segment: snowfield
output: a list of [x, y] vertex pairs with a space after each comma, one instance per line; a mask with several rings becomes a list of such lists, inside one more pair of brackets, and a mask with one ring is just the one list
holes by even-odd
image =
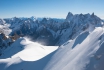
[[[38, 43], [35, 43], [31, 41], [27, 38], [21, 38], [19, 39], [8, 48], [4, 51], [4, 53], [0, 58], [0, 70], [21, 70], [17, 68], [21, 68], [20, 66], [21, 65], [23, 68], [24, 65], [24, 68], [25, 66], [24, 64], [23, 66], [22, 65], [20, 63], [23, 63], [23, 61], [28, 61], [32, 62], [37, 61], [43, 58], [48, 55], [54, 51], [59, 47], [55, 46], [43, 46]], [[14, 64], [20, 64], [18, 67], [17, 65], [15, 68], [13, 65], [16, 65]], [[10, 65], [10, 69], [8, 69], [9, 67]], [[26, 69], [24, 70], [28, 70], [30, 69]], [[27, 64], [26, 67], [28, 67]], [[44, 64], [44, 61], [43, 62]], [[6, 65], [3, 65], [4, 64]]]
[[57, 47], [53, 46], [43, 46], [38, 43], [33, 43], [35, 42], [29, 41], [29, 40], [25, 38], [22, 42], [21, 40], [21, 44], [26, 46], [22, 47], [25, 49], [20, 52], [12, 56], [12, 58], [14, 58], [18, 56], [19, 57], [23, 60], [26, 61], [35, 61], [40, 59], [44, 57], [58, 48], [58, 45]]
[[[99, 61], [101, 62], [100, 60], [98, 61], [97, 66], [92, 61], [94, 60], [90, 61], [90, 59], [93, 57], [95, 57], [96, 60], [96, 58], [95, 54], [98, 50], [102, 50], [98, 48], [103, 47], [104, 47], [104, 43], [103, 46], [101, 46], [104, 41], [104, 39], [102, 42], [99, 38], [102, 36], [103, 32], [103, 28], [99, 27], [97, 27], [93, 32], [89, 33], [89, 34], [85, 32], [85, 33], [80, 34], [80, 35], [69, 43], [63, 46], [63, 45], [61, 46], [52, 58], [51, 60], [47, 65], [45, 69], [45, 70], [99, 70], [99, 67], [100, 66]], [[101, 59], [99, 58], [103, 55], [100, 55], [98, 59]], [[89, 68], [92, 64], [92, 67], [89, 69]], [[104, 66], [103, 69], [100, 69], [101, 70], [104, 70]], [[104, 55], [103, 56], [104, 58]], [[91, 62], [93, 63], [90, 63]]]

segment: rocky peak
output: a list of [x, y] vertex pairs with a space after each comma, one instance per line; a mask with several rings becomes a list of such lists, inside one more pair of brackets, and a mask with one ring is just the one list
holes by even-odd
[[73, 17], [73, 14], [70, 12], [69, 12], [66, 18], [66, 21], [71, 21]]
[[69, 11], [68, 16], [72, 16], [74, 15], [70, 12]]
[[31, 20], [36, 21], [36, 17], [32, 16], [33, 17], [30, 17]]
[[0, 19], [0, 25], [4, 25], [5, 23], [6, 22], [2, 19]]
[[91, 16], [94, 16], [94, 12], [93, 12]]
[[47, 18], [43, 18], [42, 22], [46, 22], [47, 20]]
[[82, 12], [79, 16], [83, 16]]

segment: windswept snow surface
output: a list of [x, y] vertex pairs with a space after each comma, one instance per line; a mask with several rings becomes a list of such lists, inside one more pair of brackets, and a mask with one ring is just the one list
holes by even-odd
[[[57, 49], [58, 48], [57, 46], [42, 46], [42, 45], [40, 45], [39, 43], [35, 43], [31, 41], [28, 38], [21, 38], [17, 40], [9, 47], [3, 52], [2, 56], [0, 56], [0, 70], [20, 70], [20, 69], [24, 69], [23, 67], [25, 67], [25, 70], [34, 70], [35, 69], [35, 70], [38, 70], [39, 69], [40, 70], [39, 68], [37, 69], [37, 66], [35, 66], [36, 65], [34, 61], [38, 61], [42, 59]], [[28, 62], [34, 62], [33, 64], [34, 64], [34, 66], [31, 66], [31, 64], [28, 66], [29, 63]], [[28, 69], [29, 67], [30, 66], [32, 69]], [[14, 65], [17, 64], [15, 68]], [[44, 63], [45, 61], [42, 61]], [[36, 63], [39, 64], [39, 63]], [[40, 66], [41, 67], [42, 65]], [[36, 67], [34, 68], [34, 67]], [[47, 61], [47, 60], [46, 61]], [[41, 62], [40, 62], [41, 63]], [[26, 67], [25, 66], [26, 66]], [[26, 68], [27, 68], [27, 69]]]
[[[96, 65], [95, 66], [92, 59], [92, 61], [89, 60], [93, 57], [95, 57], [95, 53], [98, 51], [102, 44], [103, 39], [102, 41], [100, 39], [103, 33], [103, 28], [101, 27], [96, 27], [94, 31], [90, 32], [84, 32], [82, 33], [73, 40], [70, 40], [61, 46], [60, 47], [58, 50], [47, 65], [44, 70], [98, 70], [100, 69], [96, 69], [96, 67], [95, 67]], [[89, 63], [90, 63], [90, 65], [89, 66], [91, 66], [91, 65], [92, 63], [92, 65], [93, 66], [88, 69], [87, 66]], [[96, 62], [98, 66], [99, 65], [101, 67], [98, 63], [100, 61]], [[103, 70], [104, 70], [104, 66], [103, 69], [100, 70]], [[93, 62], [91, 63], [90, 62]]]

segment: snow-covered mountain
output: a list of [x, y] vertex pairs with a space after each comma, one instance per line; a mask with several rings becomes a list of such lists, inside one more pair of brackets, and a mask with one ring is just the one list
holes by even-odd
[[45, 45], [61, 45], [70, 39], [73, 39], [79, 34], [83, 31], [87, 30], [85, 29], [90, 29], [91, 32], [95, 27], [99, 27], [103, 25], [103, 20], [102, 20], [93, 13], [90, 16], [89, 12], [88, 14], [73, 14], [70, 12], [69, 12], [65, 20], [61, 19], [48, 18], [44, 18], [40, 20], [38, 20], [38, 19], [34, 17], [28, 18], [19, 18], [15, 17], [10, 19], [4, 19], [6, 23], [10, 24], [11, 26], [9, 27], [13, 30], [12, 31], [10, 35], [13, 35], [11, 36], [15, 35], [15, 33], [19, 35], [19, 36], [23, 35], [21, 36], [26, 36], [33, 37], [31, 38], [35, 41], [37, 41]]
[[[7, 48], [2, 49], [1, 47], [0, 49], [0, 53], [1, 51], [0, 58], [0, 68], [3, 70], [12, 70], [10, 69], [17, 70], [104, 70], [104, 67], [102, 66], [104, 63], [103, 61], [104, 57], [104, 51], [103, 53], [104, 45], [104, 21], [95, 15], [94, 13], [90, 14], [73, 14], [70, 12], [69, 12], [65, 20], [61, 19], [47, 18], [39, 19], [34, 17], [26, 18], [18, 18], [16, 17], [8, 19], [3, 19], [0, 21], [0, 25], [4, 26], [8, 25], [9, 26], [5, 27], [12, 31], [9, 35], [4, 32], [1, 33], [1, 41], [5, 42], [3, 41], [9, 40], [9, 42], [7, 46]], [[32, 40], [27, 39], [26, 37], [30, 38]], [[59, 48], [58, 48], [54, 46], [59, 46]], [[48, 46], [43, 46], [42, 45], [47, 45]], [[6, 37], [6, 40], [3, 38]], [[36, 43], [34, 42], [38, 42], [38, 43]], [[41, 45], [38, 44], [39, 43], [40, 43]], [[1, 45], [2, 47], [4, 46], [2, 45]], [[5, 29], [3, 30], [6, 31]]]
[[[10, 28], [11, 30], [12, 28], [12, 31], [10, 35], [13, 36], [15, 35], [15, 33], [19, 35], [19, 36], [23, 35], [21, 36], [26, 36], [33, 37], [31, 38], [35, 41], [41, 42], [43, 45], [42, 41], [43, 42], [46, 42], [44, 44], [47, 45], [55, 45], [55, 43], [57, 40], [57, 38], [56, 33], [59, 28], [60, 30], [60, 24], [61, 24], [65, 21], [62, 19], [48, 18], [44, 18], [40, 20], [37, 19], [33, 17], [29, 18], [21, 18], [13, 17], [15, 18], [8, 19], [4, 19], [6, 22], [7, 23], [11, 25]], [[52, 42], [49, 42], [50, 41]]]

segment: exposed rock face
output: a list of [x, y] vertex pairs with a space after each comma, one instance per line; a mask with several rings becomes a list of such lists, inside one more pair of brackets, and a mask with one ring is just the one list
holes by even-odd
[[69, 12], [65, 20], [63, 21], [58, 19], [44, 18], [41, 20], [39, 20], [33, 17], [29, 18], [19, 18], [15, 17], [10, 19], [6, 19], [3, 20], [4, 23], [4, 20], [6, 21], [5, 22], [11, 25], [10, 27], [12, 30], [11, 34], [10, 35], [14, 37], [16, 35], [17, 35], [19, 36], [14, 38], [18, 38], [22, 36], [22, 37], [25, 36], [29, 36], [34, 41], [40, 42], [44, 44], [45, 45], [60, 45], [64, 43], [65, 42], [70, 39], [74, 39], [77, 35], [81, 33], [81, 32], [89, 29], [90, 31], [94, 31], [92, 30], [96, 27], [104, 26], [103, 25], [104, 22], [98, 17], [92, 13], [91, 16], [88, 12], [88, 14], [73, 14], [70, 12]]
[[66, 18], [66, 21], [71, 21], [73, 18], [73, 14], [70, 12], [69, 12]]

